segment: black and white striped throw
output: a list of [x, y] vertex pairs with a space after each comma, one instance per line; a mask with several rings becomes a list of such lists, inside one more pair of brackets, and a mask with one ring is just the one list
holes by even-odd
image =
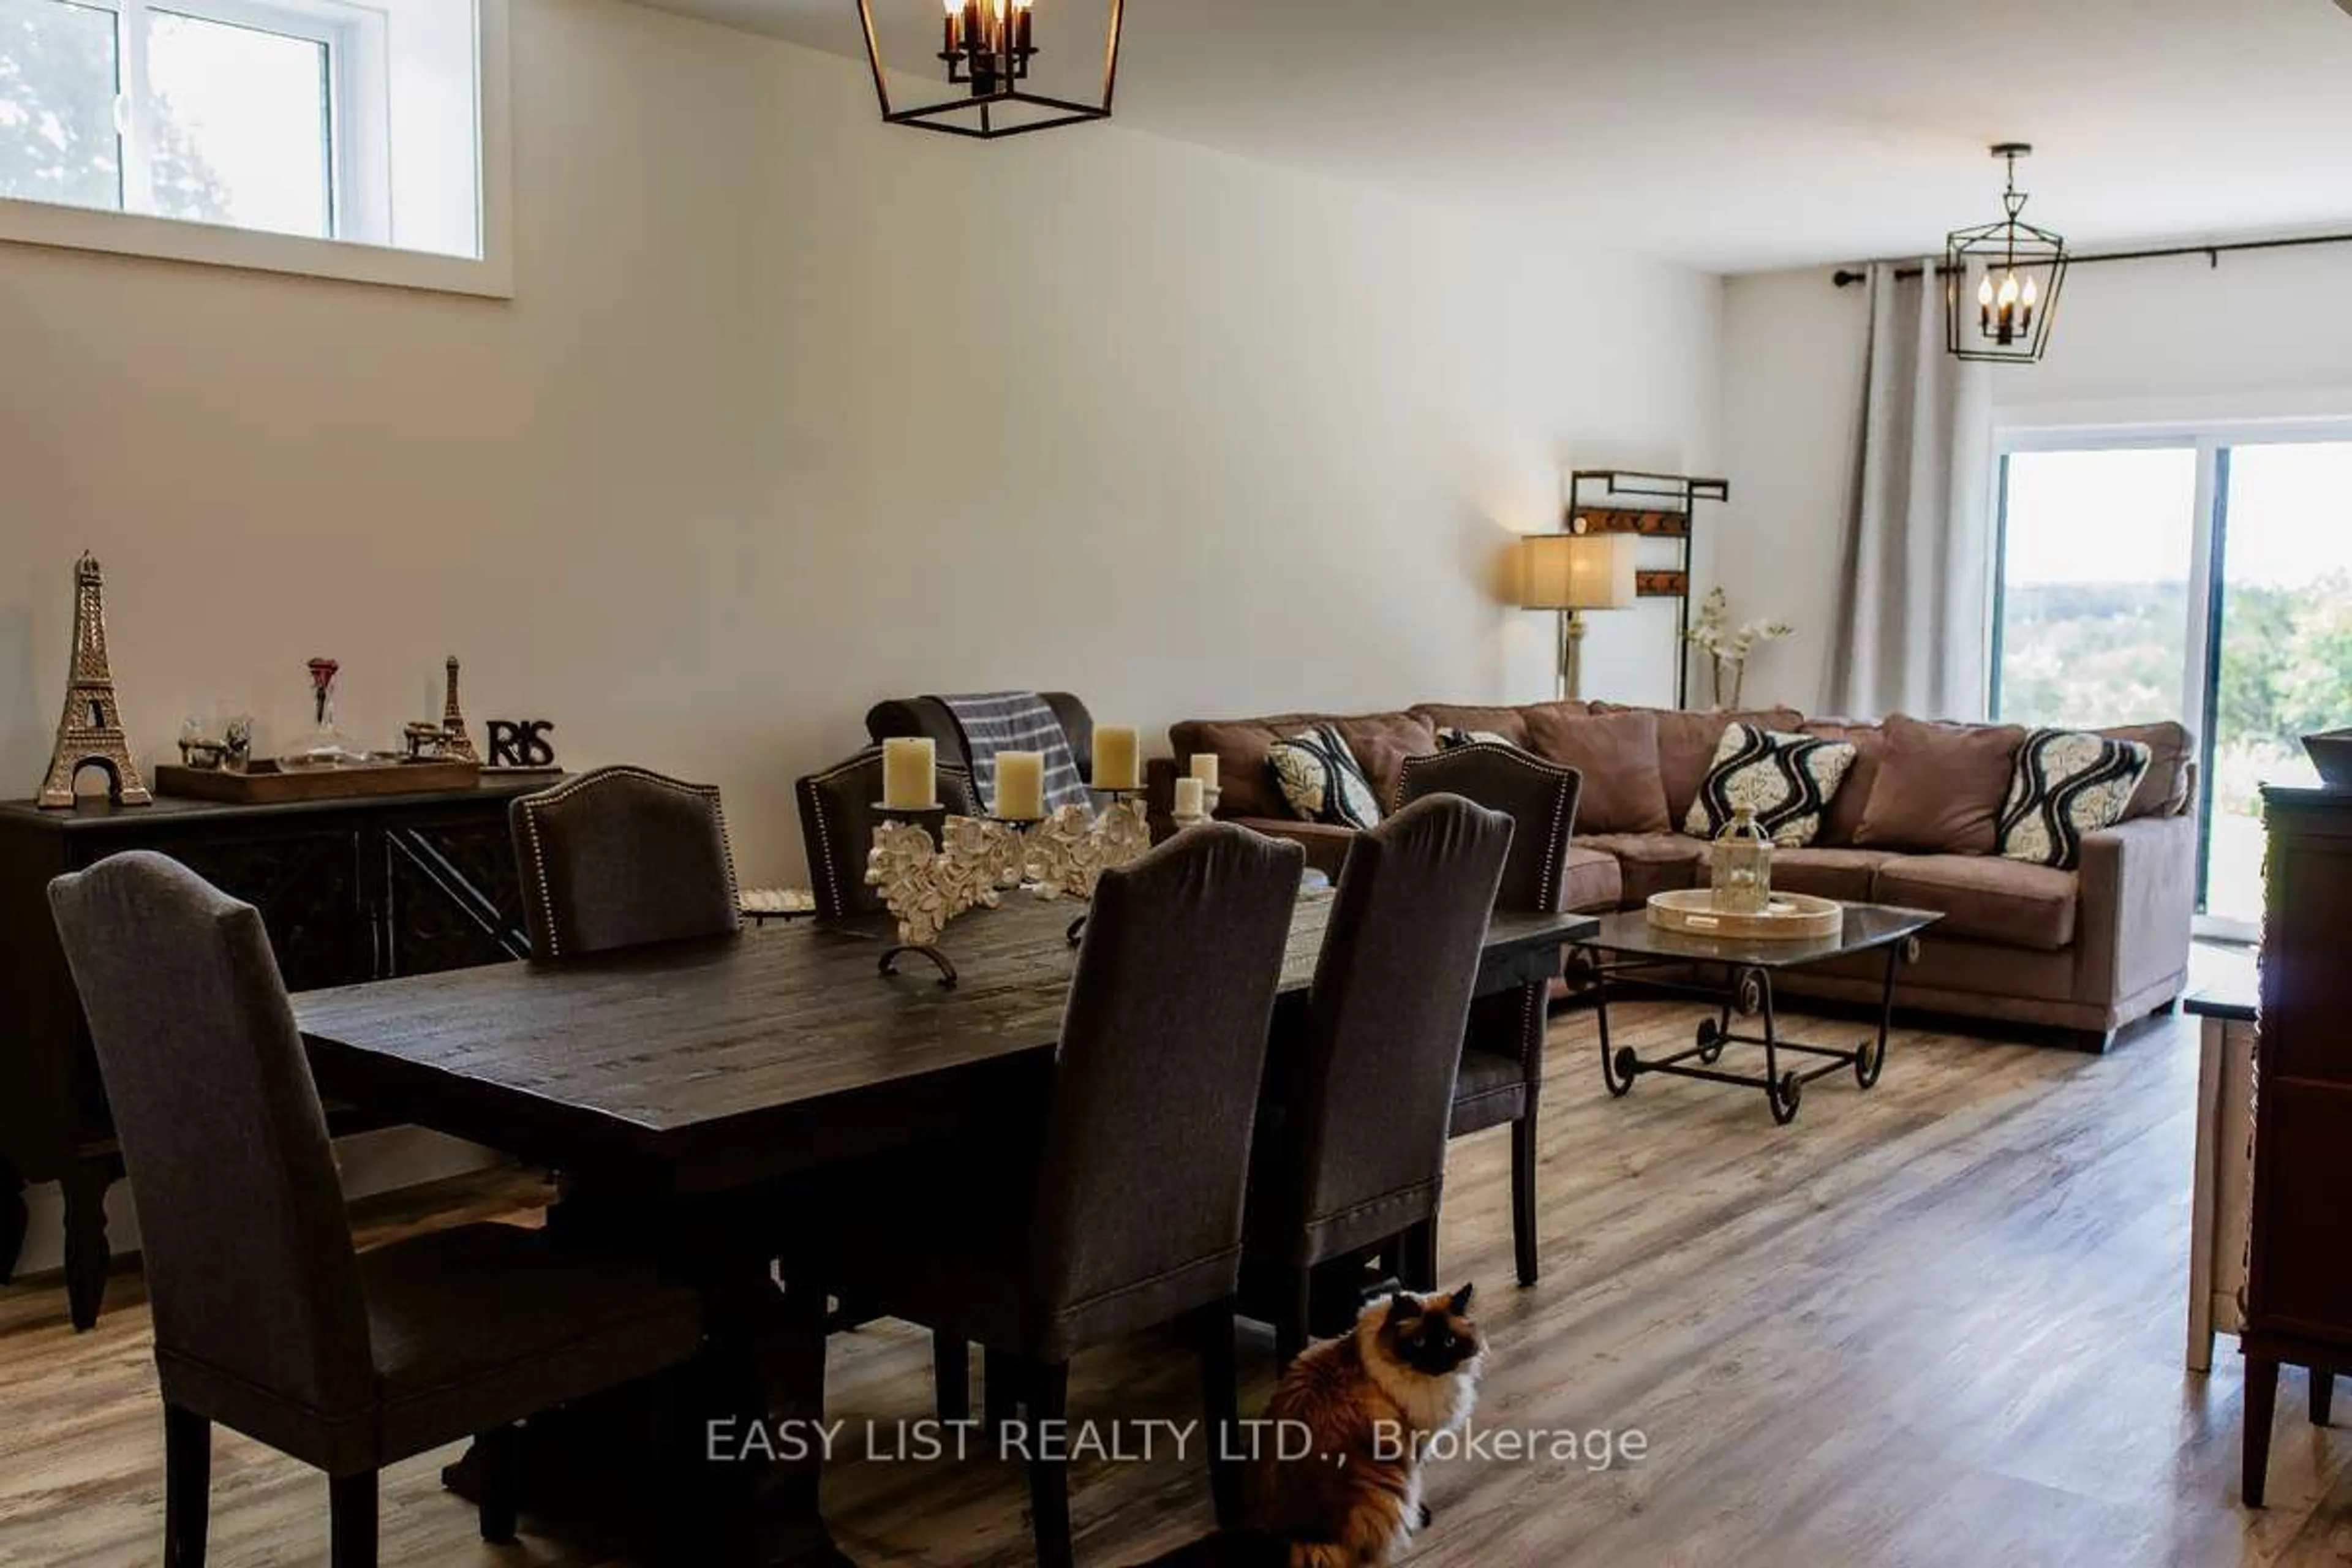
[[996, 756], [1003, 751], [1035, 751], [1045, 753], [1044, 793], [1048, 812], [1068, 804], [1089, 809], [1090, 798], [1062, 722], [1041, 695], [1031, 690], [941, 696], [940, 700], [961, 728], [971, 763], [974, 783], [985, 808], [994, 810]]

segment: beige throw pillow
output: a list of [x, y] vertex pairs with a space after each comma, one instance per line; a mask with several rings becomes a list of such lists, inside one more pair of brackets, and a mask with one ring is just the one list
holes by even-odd
[[1626, 711], [1604, 715], [1570, 716], [1537, 708], [1528, 712], [1528, 750], [1556, 764], [1576, 768], [1583, 775], [1575, 826], [1577, 833], [1666, 833], [1671, 826], [1666, 794], [1659, 766], [1657, 721], [1648, 711]]

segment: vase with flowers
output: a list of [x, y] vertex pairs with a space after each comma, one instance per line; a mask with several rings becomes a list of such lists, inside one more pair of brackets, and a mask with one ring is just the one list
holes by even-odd
[[1730, 624], [1726, 590], [1718, 584], [1706, 595], [1693, 623], [1685, 635], [1685, 642], [1707, 657], [1714, 705], [1717, 709], [1738, 708], [1741, 703], [1747, 664], [1759, 645], [1790, 637], [1795, 628], [1778, 618], [1758, 618], [1736, 626]]

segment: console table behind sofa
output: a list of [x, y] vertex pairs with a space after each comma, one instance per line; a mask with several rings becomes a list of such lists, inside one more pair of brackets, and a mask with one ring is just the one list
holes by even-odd
[[[261, 910], [289, 987], [296, 991], [487, 963], [527, 956], [515, 863], [507, 825], [508, 801], [548, 782], [489, 781], [469, 790], [266, 806], [239, 806], [163, 797], [149, 807], [116, 808], [96, 800], [71, 811], [42, 811], [26, 803], [0, 804], [0, 1282], [13, 1276], [26, 1230], [25, 1184], [58, 1181], [67, 1216], [65, 1256], [70, 1313], [78, 1329], [96, 1321], [110, 1258], [103, 1200], [122, 1169], [77, 997], [50, 918], [45, 889], [51, 879], [128, 848], [167, 854]], [[333, 1121], [336, 1131], [358, 1131], [362, 1124], [346, 1114]]]

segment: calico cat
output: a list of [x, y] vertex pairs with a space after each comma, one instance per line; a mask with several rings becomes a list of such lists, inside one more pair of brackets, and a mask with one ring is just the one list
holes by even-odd
[[1422, 1440], [1468, 1420], [1486, 1359], [1483, 1340], [1466, 1314], [1473, 1289], [1466, 1284], [1454, 1293], [1417, 1296], [1403, 1292], [1363, 1309], [1352, 1333], [1312, 1345], [1292, 1363], [1267, 1408], [1268, 1447], [1296, 1455], [1307, 1433], [1313, 1445], [1305, 1457], [1283, 1458], [1270, 1452], [1259, 1463], [1250, 1529], [1215, 1534], [1155, 1561], [1147, 1568], [1361, 1568], [1391, 1563], [1431, 1516], [1421, 1498]]
[[1454, 1293], [1417, 1296], [1403, 1291], [1363, 1310], [1352, 1334], [1312, 1346], [1294, 1362], [1267, 1408], [1267, 1420], [1301, 1426], [1313, 1436], [1313, 1452], [1299, 1459], [1263, 1461], [1258, 1480], [1256, 1523], [1267, 1535], [1290, 1543], [1289, 1568], [1340, 1568], [1390, 1563], [1431, 1517], [1422, 1500], [1422, 1443], [1435, 1433], [1458, 1427], [1469, 1417], [1486, 1358], [1481, 1336], [1466, 1315], [1473, 1289], [1466, 1284]]

